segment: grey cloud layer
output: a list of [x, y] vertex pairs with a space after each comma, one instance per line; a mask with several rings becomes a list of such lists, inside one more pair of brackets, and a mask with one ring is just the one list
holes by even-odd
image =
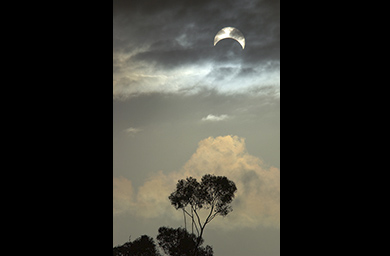
[[[113, 34], [114, 57], [113, 62], [114, 96], [156, 92], [176, 92], [195, 86], [218, 87], [222, 84], [214, 84], [223, 73], [215, 73], [220, 69], [227, 68], [234, 69], [234, 73], [248, 79], [248, 85], [253, 86], [273, 83], [278, 85], [279, 67], [279, 1], [129, 1], [114, 1]], [[246, 38], [246, 46], [244, 51], [235, 40], [228, 39], [220, 41], [217, 46], [213, 48], [213, 40], [216, 33], [224, 26], [233, 26], [239, 28]], [[272, 73], [264, 69], [272, 65]], [[231, 77], [231, 83], [237, 84], [235, 77]]]

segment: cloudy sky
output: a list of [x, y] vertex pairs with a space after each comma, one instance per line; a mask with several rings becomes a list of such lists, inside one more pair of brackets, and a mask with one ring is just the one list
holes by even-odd
[[[190, 176], [198, 178], [207, 173], [225, 176], [236, 183], [238, 190], [232, 205], [234, 210], [229, 216], [216, 218], [205, 228], [204, 243], [213, 246], [214, 254], [230, 256], [280, 255], [280, 66], [280, 29], [279, 0], [250, 0], [242, 1], [214, 0], [120, 1], [114, 0], [113, 19], [113, 226], [113, 246], [118, 245], [145, 234], [155, 238], [159, 227], [163, 226], [178, 227], [183, 226], [183, 216], [170, 205], [168, 195], [174, 191], [177, 180]], [[229, 26], [239, 29], [245, 37], [245, 50], [234, 39], [223, 39], [214, 46], [214, 37], [220, 29]]]

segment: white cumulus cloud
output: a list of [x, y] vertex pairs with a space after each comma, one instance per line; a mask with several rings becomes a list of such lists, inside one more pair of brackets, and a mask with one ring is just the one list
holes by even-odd
[[202, 121], [221, 121], [227, 119], [229, 116], [225, 114], [219, 116], [215, 116], [215, 115], [210, 114], [206, 117], [204, 117], [203, 116]]

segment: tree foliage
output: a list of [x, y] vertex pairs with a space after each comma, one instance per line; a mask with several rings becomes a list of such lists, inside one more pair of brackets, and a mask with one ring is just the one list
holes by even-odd
[[127, 242], [121, 246], [114, 247], [113, 250], [113, 256], [161, 256], [161, 255], [158, 251], [155, 243], [153, 239], [153, 238], [150, 237], [146, 235], [142, 235], [142, 236], [138, 238], [132, 242]]
[[[226, 216], [233, 210], [230, 204], [234, 198], [234, 195], [237, 190], [235, 183], [222, 176], [218, 176], [207, 174], [202, 177], [200, 183], [194, 178], [190, 177], [177, 181], [176, 189], [169, 197], [171, 203], [177, 210], [182, 209], [184, 216], [184, 222], [186, 227], [186, 216], [190, 216], [192, 227], [192, 234], [188, 233], [186, 228], [179, 228], [175, 229], [166, 227], [160, 227], [158, 231], [159, 233], [157, 237], [158, 244], [167, 255], [174, 256], [212, 256], [213, 252], [212, 247], [208, 246], [202, 247], [203, 240], [202, 236], [206, 225], [212, 221], [217, 215]], [[161, 256], [152, 237], [144, 235], [135, 240], [113, 248], [113, 256]], [[205, 219], [202, 222], [199, 213], [202, 209], [206, 211]], [[197, 235], [194, 234], [194, 226]]]
[[230, 204], [234, 198], [234, 194], [237, 189], [233, 181], [228, 180], [226, 177], [207, 174], [202, 177], [200, 184], [195, 178], [189, 177], [184, 180], [179, 180], [176, 186], [176, 190], [169, 196], [172, 205], [177, 209], [181, 209], [189, 205], [193, 208], [200, 209], [204, 208], [208, 209], [213, 208], [212, 214], [225, 216], [232, 211]]
[[[176, 186], [176, 190], [169, 196], [170, 203], [177, 209], [180, 209], [192, 219], [192, 226], [194, 226], [198, 235], [198, 239], [197, 246], [201, 245], [200, 244], [205, 226], [213, 220], [217, 215], [226, 216], [233, 210], [230, 204], [234, 198], [234, 194], [237, 189], [235, 183], [222, 176], [218, 176], [207, 174], [201, 178], [201, 182], [198, 182], [195, 178], [189, 177], [185, 179], [179, 180]], [[205, 220], [200, 220], [199, 211], [202, 209], [208, 210], [208, 214]]]
[[189, 234], [185, 229], [181, 228], [176, 229], [165, 227], [160, 227], [158, 231], [159, 233], [157, 237], [158, 242], [159, 246], [163, 249], [165, 253], [171, 256], [191, 256], [195, 254], [195, 249], [197, 251], [197, 255], [202, 256], [212, 256], [213, 252], [212, 247], [208, 246], [204, 247], [200, 246], [203, 242], [202, 238], [199, 245], [196, 249], [197, 242], [197, 237], [193, 234]]

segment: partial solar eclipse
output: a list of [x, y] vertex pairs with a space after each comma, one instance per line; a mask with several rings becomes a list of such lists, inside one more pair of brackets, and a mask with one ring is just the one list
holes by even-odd
[[245, 46], [245, 39], [242, 33], [237, 29], [233, 27], [224, 27], [226, 28], [222, 28], [216, 35], [214, 39], [214, 46], [221, 40], [228, 38], [234, 39], [235, 40], [241, 44], [243, 50]]

